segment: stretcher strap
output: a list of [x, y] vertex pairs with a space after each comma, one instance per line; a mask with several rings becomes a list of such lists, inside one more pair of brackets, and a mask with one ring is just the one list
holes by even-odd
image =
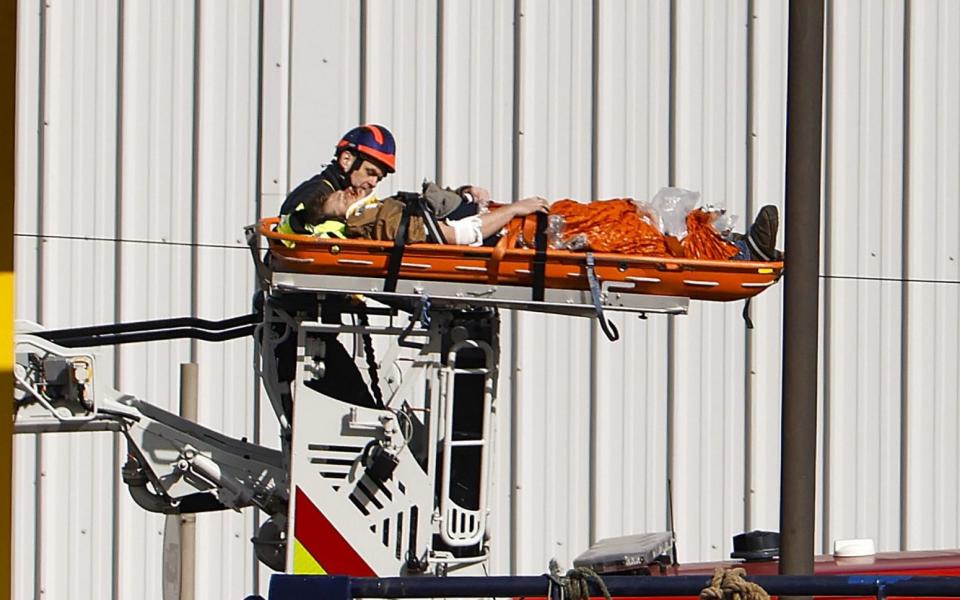
[[535, 252], [533, 260], [532, 278], [533, 298], [534, 301], [540, 301], [544, 300], [545, 275], [547, 242], [546, 230], [547, 224], [547, 215], [544, 213], [536, 213], [536, 229], [534, 242], [535, 248]]
[[420, 196], [412, 193], [400, 192], [396, 196], [404, 202], [404, 208], [395, 237], [388, 264], [387, 275], [384, 284], [384, 292], [395, 292], [407, 237], [408, 226], [411, 215], [418, 211], [422, 214], [422, 208]]
[[586, 252], [586, 269], [591, 295], [596, 312], [596, 316], [602, 330], [607, 338], [611, 341], [615, 341], [619, 339], [619, 334], [618, 330], [614, 324], [606, 319], [603, 310], [600, 297], [601, 293], [599, 282], [595, 272], [595, 260], [592, 252]]
[[750, 312], [751, 298], [747, 298], [744, 304], [742, 313], [742, 317], [745, 323], [746, 329], [754, 329], [754, 325], [750, 316]]
[[440, 228], [436, 218], [432, 210], [427, 207], [421, 196], [416, 202], [420, 204], [419, 213], [422, 217], [427, 231], [428, 241], [437, 244], [446, 244], [448, 243]]
[[428, 296], [422, 295], [419, 299], [418, 303], [410, 317], [408, 325], [401, 334], [398, 339], [398, 346], [410, 348], [419, 349], [423, 349], [426, 344], [419, 342], [413, 342], [408, 339], [410, 335], [414, 333], [414, 328], [418, 324], [424, 329], [429, 329], [431, 321], [430, 312], [430, 300]]

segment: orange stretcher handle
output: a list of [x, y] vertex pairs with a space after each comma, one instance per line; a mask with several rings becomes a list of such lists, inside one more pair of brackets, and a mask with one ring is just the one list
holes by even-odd
[[516, 247], [516, 239], [520, 232], [523, 226], [525, 217], [515, 217], [508, 223], [506, 232], [494, 247], [490, 260], [490, 266], [487, 280], [489, 284], [497, 284], [499, 280], [500, 268], [500, 263], [507, 250], [512, 249]]

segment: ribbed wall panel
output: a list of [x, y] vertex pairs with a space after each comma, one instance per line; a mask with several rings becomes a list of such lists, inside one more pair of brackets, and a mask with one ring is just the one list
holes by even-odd
[[[737, 214], [741, 231], [764, 204], [784, 205], [787, 3], [778, 0], [696, 1], [401, 0], [72, 2], [53, 0], [42, 6], [21, 1], [18, 76], [17, 315], [55, 327], [189, 315], [218, 319], [248, 312], [255, 281], [240, 229], [262, 215], [274, 215], [287, 192], [327, 164], [339, 135], [362, 120], [383, 123], [398, 136], [398, 170], [378, 192], [417, 188], [424, 177], [487, 187], [497, 201], [526, 196], [649, 199], [666, 184], [688, 187]], [[820, 448], [818, 452], [818, 550], [840, 537], [874, 537], [881, 549], [954, 547], [959, 543], [957, 410], [960, 318], [960, 104], [960, 7], [953, 1], [853, 0], [828, 3], [823, 217]], [[496, 463], [492, 494], [492, 573], [540, 573], [552, 556], [567, 566], [593, 539], [669, 528], [673, 516], [682, 561], [725, 558], [733, 533], [778, 528], [782, 291], [779, 284], [750, 303], [754, 330], [745, 327], [742, 304], [693, 303], [685, 318], [612, 316], [623, 339], [611, 344], [588, 319], [503, 313]], [[17, 437], [15, 467], [15, 598], [160, 597], [163, 519], [138, 508], [117, 476], [126, 447], [109, 434]], [[249, 340], [223, 344], [179, 341], [122, 346], [97, 369], [120, 389], [177, 411], [180, 362], [200, 363], [200, 422], [276, 448], [277, 429], [263, 393], [258, 411]], [[231, 597], [264, 591], [268, 572], [252, 558], [253, 514], [225, 513], [199, 516], [198, 595]]]
[[[673, 319], [671, 381], [674, 441], [672, 446], [673, 498], [681, 558], [723, 558], [727, 553], [726, 539], [743, 528], [744, 418], [745, 323], [738, 318], [743, 306], [695, 303], [687, 317]], [[736, 214], [743, 214], [746, 197], [746, 90], [747, 72], [746, 35], [747, 7], [746, 2], [677, 4], [675, 135], [673, 184], [701, 192], [703, 202], [721, 203]]]
[[[593, 365], [595, 414], [593, 420], [595, 452], [591, 458], [594, 485], [593, 490], [592, 538], [597, 539], [630, 533], [665, 530], [668, 526], [667, 491], [668, 439], [668, 377], [667, 318], [655, 315], [643, 320], [631, 315], [612, 318], [627, 344], [609, 342], [597, 330]], [[626, 1], [599, 3], [598, 21], [600, 66], [597, 81], [597, 168], [594, 184], [598, 198], [629, 197], [649, 200], [668, 179], [670, 146], [668, 113], [670, 93], [669, 58], [669, 2], [638, 3]]]
[[[517, 549], [514, 567], [518, 572], [535, 572], [553, 556], [566, 565], [589, 543], [590, 414], [592, 338], [588, 320], [519, 313], [516, 317], [517, 413], [513, 415], [519, 437], [516, 452], [516, 517], [513, 535]], [[520, 103], [519, 194], [586, 200], [590, 195], [591, 83], [591, 6], [587, 2], [542, 0], [524, 3], [521, 21], [520, 78], [517, 91]]]
[[[115, 245], [88, 238], [113, 238], [116, 232], [116, 116], [118, 99], [116, 62], [117, 16], [115, 4], [103, 2], [78, 6], [69, 3], [44, 7], [45, 37], [44, 96], [42, 101], [44, 152], [38, 181], [44, 200], [40, 231], [53, 237], [41, 244], [36, 315], [48, 326], [67, 326], [81, 322], [95, 323], [115, 321]], [[114, 464], [113, 437], [105, 433], [67, 436], [47, 436], [41, 439], [37, 466], [40, 472], [35, 501], [39, 515], [36, 524], [39, 543], [36, 592], [52, 597], [75, 599], [111, 595], [114, 557], [112, 553]], [[90, 569], [91, 564], [104, 565], [103, 569]], [[109, 364], [111, 353], [106, 352], [103, 359]]]
[[[288, 11], [284, 9], [288, 4], [280, 2], [264, 2], [267, 23], [282, 28], [279, 36], [275, 33], [265, 40], [271, 56], [287, 56], [288, 65], [281, 60], [279, 82], [276, 75], [266, 77], [263, 95], [265, 107], [289, 111], [288, 121], [264, 121], [265, 128], [272, 125], [270, 136], [265, 137], [264, 165], [271, 165], [276, 158], [275, 152], [283, 152], [289, 162], [285, 180], [273, 181], [277, 176], [271, 177], [263, 189], [277, 195], [275, 202], [264, 203], [265, 214], [271, 215], [277, 212], [286, 193], [302, 181], [319, 172], [331, 158], [340, 135], [357, 124], [361, 116], [359, 105], [361, 77], [360, 54], [362, 34], [360, 30], [360, 2], [343, 2], [335, 0], [290, 0]], [[273, 67], [275, 61], [265, 65], [265, 76]], [[286, 109], [276, 105], [279, 101], [287, 104]], [[284, 20], [284, 25], [274, 24], [274, 20]], [[282, 111], [271, 118], [283, 117]]]
[[[259, 2], [223, 0], [198, 4], [200, 13], [198, 60], [196, 156], [197, 197], [194, 205], [196, 240], [201, 246], [195, 253], [195, 314], [215, 320], [252, 311], [253, 271], [241, 228], [256, 221], [257, 127]], [[234, 438], [249, 437], [255, 426], [253, 418], [254, 376], [249, 367], [253, 344], [249, 339], [221, 343], [195, 342], [195, 361], [200, 364], [198, 422]], [[197, 516], [196, 532], [197, 574], [197, 597], [243, 597], [252, 587], [254, 563], [250, 558], [249, 540], [254, 533], [249, 515], [229, 510]]]
[[960, 191], [960, 159], [957, 141], [960, 131], [956, 98], [960, 77], [955, 58], [958, 51], [959, 7], [950, 1], [909, 5], [910, 36], [909, 85], [909, 133], [905, 145], [908, 153], [907, 222], [904, 252], [906, 276], [911, 280], [905, 295], [906, 313], [905, 407], [906, 437], [905, 545], [911, 548], [953, 546], [960, 537], [957, 530], [957, 441], [952, 432], [957, 428], [958, 314], [960, 303], [956, 282], [958, 278], [958, 195]]
[[512, 75], [513, 63], [513, 4], [505, 0], [485, 3], [443, 2], [443, 74], [440, 112], [443, 126], [440, 143], [440, 181], [446, 185], [455, 186], [470, 183], [489, 189], [493, 199], [500, 202], [511, 201], [514, 84]]
[[[436, 172], [437, 108], [437, 3], [418, 0], [366, 0], [366, 29], [362, 34], [366, 50], [365, 62], [362, 66], [366, 74], [363, 104], [366, 112], [360, 116], [366, 122], [388, 125], [397, 140], [397, 175], [387, 179], [377, 192], [382, 196], [397, 190], [418, 190], [423, 178], [433, 178]], [[455, 39], [458, 32], [450, 32]]]
[[[290, 38], [293, 25], [291, 21], [292, 3], [286, 0], [264, 4], [262, 16], [262, 88], [275, 91], [270, 94], [261, 94], [260, 144], [261, 150], [259, 216], [272, 215], [278, 211], [286, 192], [289, 173], [291, 62]], [[271, 448], [280, 448], [280, 429], [264, 389], [259, 385], [252, 407], [256, 418], [250, 441]], [[270, 569], [257, 568], [258, 589], [267, 590], [269, 583]], [[259, 524], [268, 517], [258, 511], [244, 516], [252, 523]], [[322, 41], [324, 36], [311, 36], [313, 40]], [[253, 562], [247, 550], [247, 562]], [[316, 156], [322, 156], [319, 147]], [[247, 586], [248, 591], [255, 588]]]
[[[121, 204], [118, 209], [120, 238], [132, 241], [119, 245], [119, 321], [129, 321], [191, 314], [193, 307], [193, 258], [194, 173], [194, 45], [197, 28], [193, 2], [156, 2], [123, 4], [123, 101], [121, 123]], [[148, 569], [134, 569], [118, 563], [117, 597], [159, 598], [161, 581], [163, 516], [145, 512], [130, 500], [124, 485], [118, 482], [119, 508], [117, 557], [140, 556], [140, 564], [154, 566]], [[174, 412], [179, 409], [179, 364], [192, 360], [189, 340], [121, 346], [116, 387]], [[125, 454], [125, 443], [117, 442]]]
[[[16, 108], [16, 216], [15, 231], [20, 237], [15, 238], [16, 318], [37, 320], [39, 308], [37, 301], [41, 241], [37, 235], [40, 231], [39, 182], [41, 135], [42, 130], [40, 105], [43, 56], [40, 45], [42, 22], [39, 6], [26, 10], [22, 6], [18, 8], [17, 73], [18, 90]], [[12, 572], [13, 588], [11, 593], [14, 598], [34, 598], [39, 594], [35, 585], [39, 566], [38, 553], [41, 541], [37, 525], [37, 493], [40, 475], [38, 463], [40, 443], [39, 435], [14, 436], [13, 444], [12, 535], [13, 559]]]
[[831, 277], [824, 281], [824, 316], [827, 329], [828, 362], [824, 372], [825, 448], [827, 472], [824, 490], [825, 546], [835, 537], [873, 537], [881, 547], [899, 548], [900, 399], [901, 315], [901, 256], [891, 249], [902, 248], [902, 141], [903, 5], [897, 2], [843, 2], [832, 4], [829, 123], [829, 177], [826, 189], [825, 249], [824, 262]]
[[[438, 6], [438, 15], [442, 21], [441, 60], [443, 64], [437, 122], [443, 124], [437, 150], [439, 158], [436, 175], [442, 184], [454, 186], [468, 183], [489, 189], [492, 199], [501, 202], [510, 201], [512, 192], [513, 136], [513, 3], [507, 0], [497, 0], [492, 2], [445, 2]], [[493, 537], [504, 539], [510, 537], [512, 508], [511, 448], [512, 416], [511, 388], [514, 382], [510, 338], [512, 311], [502, 311], [501, 316], [500, 372], [494, 453], [496, 475], [490, 491], [491, 511], [489, 525]], [[512, 550], [507, 544], [492, 548], [488, 572], [502, 574], [511, 573]]]
[[[744, 529], [778, 530], [779, 526], [780, 464], [780, 431], [782, 342], [782, 286], [776, 285], [751, 301], [750, 314], [755, 327], [746, 332], [747, 355], [745, 425], [747, 429], [745, 456], [746, 483]], [[787, 3], [768, 0], [754, 0], [748, 4], [753, 35], [750, 39], [750, 95], [747, 99], [750, 109], [750, 136], [748, 142], [748, 198], [738, 227], [746, 227], [761, 205], [772, 204], [778, 206], [783, 215], [786, 106]]]

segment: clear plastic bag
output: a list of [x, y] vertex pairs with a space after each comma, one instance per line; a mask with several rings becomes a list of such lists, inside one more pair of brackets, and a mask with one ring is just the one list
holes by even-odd
[[571, 235], [565, 235], [566, 225], [566, 220], [562, 215], [556, 214], [550, 214], [548, 218], [547, 231], [548, 243], [550, 248], [559, 250], [578, 251], [589, 249], [589, 242], [588, 237], [582, 233]]
[[579, 233], [564, 240], [562, 248], [569, 251], [584, 251], [590, 249], [590, 244], [587, 235], [583, 233]]
[[698, 204], [700, 197], [700, 193], [680, 188], [667, 187], [660, 190], [649, 205], [653, 217], [657, 219], [657, 228], [663, 233], [681, 240], [687, 235], [686, 217]]
[[707, 213], [713, 216], [711, 223], [714, 228], [720, 235], [723, 239], [727, 240], [731, 239], [733, 233], [733, 229], [738, 219], [738, 215], [728, 212], [726, 208], [721, 205], [709, 203], [703, 206], [702, 210]]
[[640, 216], [641, 220], [653, 227], [662, 232], [660, 221], [658, 217], [657, 212], [651, 201], [643, 200], [631, 200], [636, 206], [638, 215]]
[[554, 214], [548, 215], [548, 221], [546, 233], [548, 237], [549, 247], [555, 249], [564, 249], [563, 240], [563, 236], [566, 224], [563, 216]]

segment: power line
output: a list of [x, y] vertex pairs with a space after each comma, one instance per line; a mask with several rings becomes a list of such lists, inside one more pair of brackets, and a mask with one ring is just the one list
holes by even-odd
[[213, 244], [205, 243], [182, 242], [165, 240], [132, 239], [122, 238], [100, 237], [29, 233], [14, 233], [14, 237], [38, 239], [50, 239], [74, 241], [88, 241], [114, 243], [151, 245], [179, 247], [223, 249], [236, 249], [247, 250], [250, 248], [246, 244], [238, 245]]
[[861, 281], [890, 282], [897, 283], [918, 283], [939, 284], [960, 285], [960, 280], [921, 279], [913, 278], [880, 277], [868, 276], [837, 275], [831, 274], [822, 274], [818, 277], [822, 279]]
[[[182, 242], [163, 240], [151, 240], [85, 236], [27, 233], [14, 233], [15, 237], [39, 239], [53, 239], [75, 241], [87, 241], [165, 246], [222, 249], [233, 249], [246, 250], [250, 249], [246, 244], [234, 245]], [[953, 280], [868, 276], [825, 274], [819, 274], [820, 279], [901, 283], [914, 283], [960, 285], [960, 280]]]

